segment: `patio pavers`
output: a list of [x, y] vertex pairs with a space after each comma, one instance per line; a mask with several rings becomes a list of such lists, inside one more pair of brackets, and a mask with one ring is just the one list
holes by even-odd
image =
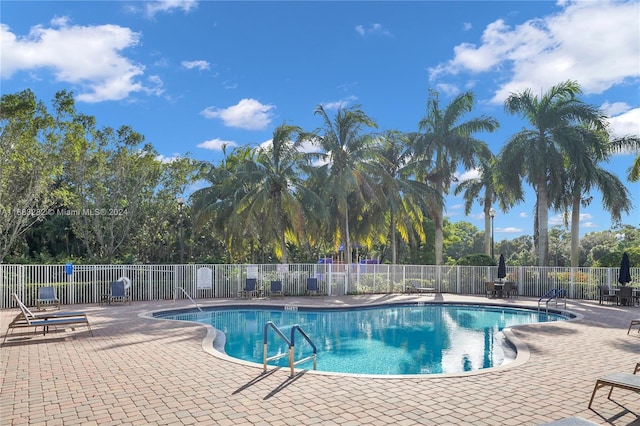
[[[522, 364], [465, 376], [411, 376], [404, 378], [381, 378], [304, 372], [290, 379], [288, 369], [276, 369], [263, 376], [261, 366], [231, 361], [202, 349], [208, 329], [199, 324], [151, 319], [140, 315], [151, 311], [193, 306], [189, 300], [134, 302], [130, 305], [104, 306], [92, 305], [62, 306], [63, 310], [85, 310], [91, 322], [94, 338], [84, 328], [35, 336], [16, 333], [1, 348], [1, 367], [0, 424], [122, 425], [126, 424], [231, 425], [245, 424], [268, 425], [459, 425], [535, 425], [566, 417], [578, 416], [600, 424], [640, 425], [640, 400], [635, 393], [615, 389], [609, 401], [604, 390], [597, 395], [590, 411], [587, 406], [596, 379], [609, 372], [622, 371], [632, 372], [636, 362], [640, 362], [640, 333], [626, 334], [630, 321], [640, 315], [640, 309], [569, 300], [567, 309], [585, 316], [581, 320], [515, 327], [512, 333], [529, 347], [529, 358]], [[350, 305], [369, 304], [378, 301], [433, 301], [433, 295], [372, 295], [336, 297], [253, 300], [247, 304]], [[444, 294], [437, 297], [450, 302], [496, 303], [514, 306], [536, 306], [537, 300], [524, 298], [500, 300]], [[0, 333], [4, 334], [17, 309], [0, 311]], [[237, 300], [197, 300], [202, 306], [236, 304]]]

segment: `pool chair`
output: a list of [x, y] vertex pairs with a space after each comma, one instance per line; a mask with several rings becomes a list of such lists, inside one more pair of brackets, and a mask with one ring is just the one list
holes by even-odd
[[306, 291], [307, 295], [321, 295], [319, 287], [317, 278], [312, 277], [308, 277], [306, 281]]
[[80, 311], [74, 312], [41, 313], [35, 314], [22, 302], [18, 296], [14, 292], [13, 297], [17, 303], [20, 309], [20, 313], [9, 323], [3, 342], [5, 342], [9, 333], [19, 328], [34, 328], [34, 333], [37, 333], [38, 327], [42, 327], [44, 336], [49, 332], [50, 327], [69, 326], [73, 329], [78, 325], [86, 325], [93, 337], [91, 328], [87, 317], [85, 313]]
[[127, 302], [131, 305], [131, 298], [125, 288], [125, 281], [115, 281], [110, 283], [110, 287], [109, 304], [113, 302], [120, 302], [124, 303]]
[[633, 306], [634, 302], [633, 301], [633, 289], [628, 286], [620, 286], [617, 296], [616, 294], [617, 300], [617, 305], [622, 306]]
[[36, 306], [38, 310], [42, 309], [47, 306], [54, 306], [60, 309], [60, 301], [56, 294], [55, 287], [51, 286], [47, 286], [45, 287], [40, 287], [38, 290], [38, 296], [36, 302]]
[[608, 394], [608, 399], [611, 399], [611, 395], [614, 388], [619, 388], [633, 392], [640, 393], [640, 376], [634, 373], [638, 371], [638, 367], [636, 364], [636, 368], [633, 373], [619, 372], [610, 373], [598, 379], [597, 379], [588, 407], [590, 409], [594, 399], [597, 390], [603, 387], [609, 386], [610, 390]]
[[258, 293], [257, 288], [257, 278], [246, 278], [245, 285], [244, 289], [238, 292], [238, 298], [245, 298], [250, 299], [257, 296]]
[[637, 326], [639, 327], [638, 331], [640, 334], [640, 318], [632, 320], [631, 321], [628, 330], [627, 334], [629, 335], [632, 328], [632, 327]]
[[272, 297], [276, 296], [283, 297], [284, 297], [284, 295], [282, 285], [282, 281], [278, 280], [272, 280], [270, 283], [270, 287], [269, 296]]
[[487, 281], [489, 282], [485, 282], [486, 293], [486, 297], [496, 297], [497, 292], [496, 287], [494, 282]]
[[616, 295], [611, 293], [608, 286], [606, 285], [600, 285], [599, 288], [599, 304], [603, 304], [601, 303], [608, 301], [612, 303], [618, 302], [617, 301], [617, 297]]

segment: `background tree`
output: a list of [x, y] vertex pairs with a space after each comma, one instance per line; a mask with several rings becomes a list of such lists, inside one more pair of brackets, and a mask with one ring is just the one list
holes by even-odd
[[[419, 128], [422, 133], [422, 137], [416, 140], [415, 155], [421, 160], [430, 162], [430, 168], [422, 171], [416, 177], [431, 185], [443, 200], [444, 194], [448, 193], [458, 165], [462, 165], [465, 169], [472, 169], [476, 164], [476, 160], [480, 157], [488, 158], [490, 154], [487, 144], [471, 136], [478, 131], [494, 131], [498, 126], [497, 121], [490, 117], [483, 116], [462, 122], [463, 116], [473, 109], [474, 95], [470, 92], [461, 94], [454, 98], [445, 108], [441, 109], [437, 92], [431, 92], [427, 104], [427, 114], [419, 123]], [[443, 202], [432, 198], [429, 202], [429, 212], [435, 226], [435, 264], [442, 264], [443, 236]]]
[[388, 229], [389, 243], [391, 250], [391, 263], [396, 265], [398, 258], [398, 235], [404, 243], [415, 242], [425, 242], [426, 236], [422, 224], [425, 219], [426, 206], [425, 201], [430, 197], [437, 198], [438, 194], [431, 188], [423, 183], [413, 179], [418, 165], [413, 159], [408, 136], [397, 131], [385, 131], [377, 140], [378, 144], [376, 148], [379, 152], [378, 158], [381, 162], [381, 174], [378, 178], [380, 187], [385, 196], [380, 201], [379, 209], [375, 208], [375, 214], [378, 218], [383, 219]]
[[505, 181], [518, 183], [522, 177], [533, 187], [536, 193], [536, 212], [535, 217], [537, 228], [538, 257], [540, 266], [547, 266], [548, 252], [548, 211], [554, 193], [561, 192], [565, 186], [566, 178], [564, 171], [567, 161], [581, 169], [591, 162], [588, 146], [582, 145], [580, 139], [575, 137], [577, 126], [588, 126], [597, 131], [604, 130], [606, 126], [603, 115], [595, 108], [580, 101], [576, 96], [581, 93], [579, 85], [571, 80], [553, 87], [539, 98], [534, 95], [530, 89], [509, 96], [505, 101], [505, 110], [510, 113], [519, 115], [529, 122], [531, 127], [518, 132], [510, 138], [500, 153], [501, 174], [505, 175]]
[[[62, 172], [60, 156], [63, 151], [64, 140], [60, 138], [57, 128], [62, 124], [48, 112], [44, 104], [36, 98], [32, 91], [27, 90], [14, 94], [3, 95], [0, 100], [0, 263], [27, 230], [47, 217], [54, 214], [54, 208], [59, 199], [64, 197], [64, 189], [55, 187], [56, 180]], [[64, 110], [67, 106], [65, 93], [59, 93], [55, 96], [60, 100], [55, 116], [64, 116]]]
[[284, 124], [275, 129], [271, 143], [267, 147], [256, 147], [257, 157], [249, 157], [242, 162], [238, 172], [239, 178], [249, 189], [239, 201], [234, 214], [246, 217], [248, 221], [253, 219], [265, 224], [263, 242], [276, 241], [276, 255], [280, 258], [282, 263], [288, 263], [287, 234], [291, 240], [297, 242], [297, 236], [303, 234], [305, 229], [305, 217], [311, 211], [322, 211], [320, 198], [305, 187], [300, 165], [310, 161], [309, 155], [298, 151], [294, 145], [292, 138], [303, 133], [301, 128]]
[[379, 190], [374, 183], [373, 177], [379, 165], [372, 156], [374, 152], [370, 149], [373, 140], [366, 131], [377, 127], [376, 123], [357, 107], [346, 109], [340, 109], [331, 120], [324, 107], [320, 105], [316, 109], [315, 113], [321, 117], [323, 126], [314, 133], [310, 140], [321, 148], [328, 162], [319, 169], [328, 176], [326, 184], [322, 189], [321, 196], [328, 207], [329, 217], [338, 218], [335, 234], [336, 240], [342, 242], [344, 248], [346, 264], [352, 262], [352, 246], [350, 233], [351, 205], [355, 202], [366, 203], [368, 199], [379, 197]]
[[117, 131], [109, 127], [92, 132], [93, 142], [83, 154], [70, 175], [76, 194], [72, 207], [71, 221], [75, 232], [84, 242], [89, 255], [98, 261], [110, 263], [117, 254], [119, 249], [131, 238], [131, 232], [139, 221], [143, 212], [142, 207], [147, 200], [152, 199], [161, 175], [161, 164], [156, 159], [157, 154], [150, 144], [142, 145], [144, 137], [127, 126], [122, 126]]

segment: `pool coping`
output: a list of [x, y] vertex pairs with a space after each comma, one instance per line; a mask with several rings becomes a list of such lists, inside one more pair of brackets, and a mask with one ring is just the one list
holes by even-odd
[[[141, 312], [138, 316], [144, 318], [156, 320], [167, 320], [154, 315], [160, 313], [188, 313], [200, 310], [204, 311], [241, 309], [245, 308], [264, 309], [276, 309], [290, 307], [302, 308], [306, 310], [325, 310], [329, 311], [377, 308], [391, 306], [457, 305], [482, 307], [501, 308], [520, 310], [537, 311], [541, 310], [532, 306], [516, 306], [500, 303], [488, 303], [484, 304], [476, 302], [422, 300], [414, 301], [378, 302], [374, 301], [363, 305], [339, 306], [320, 306], [311, 304], [295, 303], [282, 304], [264, 303], [242, 303], [236, 299], [227, 304], [218, 304], [214, 306], [199, 306]], [[458, 377], [467, 377], [495, 373], [524, 365], [530, 358], [531, 353], [528, 345], [514, 334], [512, 329], [523, 327], [535, 327], [549, 325], [555, 322], [542, 322], [544, 323], [522, 324], [505, 328], [501, 331], [505, 338], [505, 343], [511, 345], [516, 354], [516, 358], [498, 366], [471, 371], [444, 373], [390, 375], [336, 372], [302, 369], [297, 369], [308, 374], [315, 374], [325, 376], [350, 377], [376, 379], [398, 379], [407, 378], [434, 379]], [[206, 327], [207, 333], [201, 343], [202, 349], [207, 353], [219, 359], [254, 368], [264, 369], [264, 365], [240, 359], [229, 355], [224, 352], [224, 346], [226, 342], [226, 336], [212, 325], [184, 320], [168, 320], [184, 322]], [[549, 308], [545, 312], [561, 315], [567, 317], [567, 321], [581, 321], [585, 315], [565, 309]], [[284, 369], [282, 367], [267, 365], [266, 373], [272, 370]]]

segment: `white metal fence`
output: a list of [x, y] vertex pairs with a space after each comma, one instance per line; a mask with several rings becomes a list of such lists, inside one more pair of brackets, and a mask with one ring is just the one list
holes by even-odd
[[[127, 276], [131, 281], [130, 293], [133, 301], [159, 300], [190, 297], [194, 299], [233, 298], [244, 288], [246, 278], [257, 278], [259, 288], [269, 288], [270, 280], [282, 280], [284, 295], [305, 295], [307, 278], [316, 276], [322, 293], [331, 296], [350, 294], [381, 293], [399, 293], [405, 291], [408, 285], [415, 284], [419, 287], [434, 287], [438, 292], [460, 294], [485, 294], [485, 281], [494, 280], [497, 275], [497, 267], [416, 265], [308, 264], [228, 265], [212, 264], [164, 265], [59, 265], [12, 265], [0, 264], [0, 308], [15, 307], [12, 293], [17, 293], [28, 306], [35, 305], [39, 286], [54, 286], [62, 304], [76, 304], [99, 303], [101, 296], [109, 294], [109, 283]], [[524, 266], [520, 267], [507, 267], [507, 280], [516, 282], [521, 296], [538, 297], [553, 288], [566, 289], [569, 299], [597, 299], [599, 295], [598, 286], [605, 285], [611, 288], [617, 286], [618, 268], [573, 268]], [[632, 268], [632, 277], [640, 277], [640, 268]]]

